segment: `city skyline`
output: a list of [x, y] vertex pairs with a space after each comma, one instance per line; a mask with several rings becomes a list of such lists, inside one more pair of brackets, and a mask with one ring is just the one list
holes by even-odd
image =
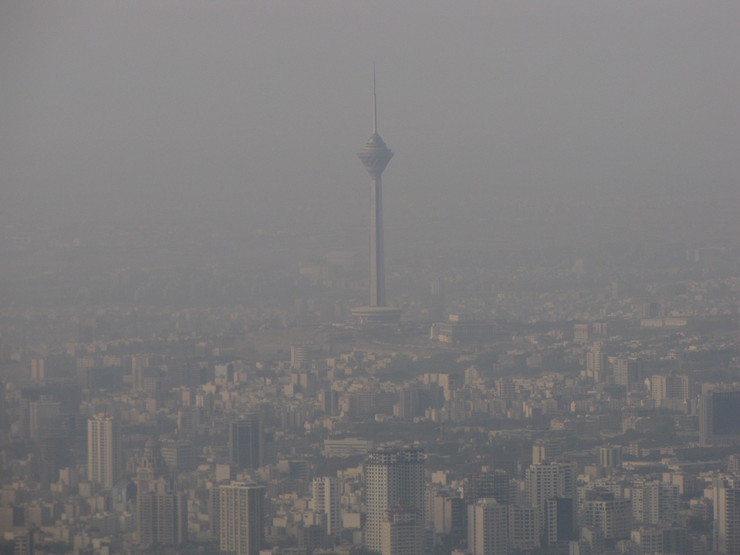
[[740, 338], [739, 97], [740, 4], [701, 4], [688, 0], [573, 0], [567, 5], [530, 0], [461, 5], [426, 1], [273, 3], [179, 0], [113, 2], [0, 2], [0, 289], [0, 554], [322, 555], [737, 554], [740, 546]]

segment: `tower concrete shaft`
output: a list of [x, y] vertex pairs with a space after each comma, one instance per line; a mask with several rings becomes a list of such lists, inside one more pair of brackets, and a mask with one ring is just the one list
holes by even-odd
[[384, 259], [383, 236], [382, 195], [382, 181], [380, 176], [372, 179], [371, 188], [371, 291], [370, 305], [374, 307], [381, 307], [386, 306], [385, 301], [385, 282]]

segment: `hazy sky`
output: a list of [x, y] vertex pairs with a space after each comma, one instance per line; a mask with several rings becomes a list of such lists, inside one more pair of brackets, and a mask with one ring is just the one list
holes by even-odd
[[669, 202], [698, 191], [737, 203], [740, 165], [740, 2], [641, 0], [435, 2], [431, 1], [192, 1], [184, 0], [0, 1], [0, 216], [6, 222], [39, 217], [50, 223], [198, 217], [253, 220], [258, 226], [299, 230], [351, 226], [367, 215], [368, 179], [355, 155], [371, 132], [371, 67], [378, 67], [380, 133], [396, 154], [385, 174], [386, 223], [392, 235], [425, 231], [412, 222], [429, 221], [438, 229], [485, 228], [487, 219], [553, 217], [562, 206], [573, 205], [565, 220], [592, 207], [605, 211], [628, 202]]

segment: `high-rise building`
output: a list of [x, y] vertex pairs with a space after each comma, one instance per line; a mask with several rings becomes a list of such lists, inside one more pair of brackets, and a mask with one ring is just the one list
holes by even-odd
[[61, 414], [61, 402], [47, 399], [29, 402], [29, 431], [31, 439], [37, 439], [50, 430], [56, 427]]
[[656, 406], [663, 407], [673, 408], [679, 403], [687, 403], [691, 395], [691, 382], [689, 376], [685, 375], [655, 375], [650, 378], [651, 392], [651, 396], [656, 402]]
[[291, 367], [296, 369], [309, 368], [312, 360], [315, 355], [314, 350], [310, 345], [291, 345], [290, 349], [291, 357]]
[[590, 339], [590, 324], [586, 323], [578, 323], [574, 325], [574, 329], [573, 334], [575, 343], [587, 343]]
[[159, 441], [149, 438], [138, 463], [135, 479], [137, 493], [135, 519], [138, 546], [144, 547], [180, 545], [187, 540], [187, 497], [185, 493], [176, 491], [175, 482], [168, 472]]
[[544, 520], [545, 534], [545, 540], [550, 550], [554, 552], [556, 546], [564, 546], [569, 542], [577, 539], [577, 527], [576, 508], [573, 498], [550, 498], [545, 503], [545, 516]]
[[631, 500], [617, 497], [611, 492], [594, 490], [588, 491], [581, 510], [582, 524], [599, 529], [606, 540], [617, 540], [629, 538], [632, 525], [632, 515]]
[[595, 343], [586, 354], [586, 376], [593, 378], [596, 383], [606, 382], [607, 358], [606, 354], [602, 351], [602, 347], [600, 343]]
[[13, 551], [13, 555], [31, 555], [35, 552], [34, 545], [34, 531], [31, 529], [24, 529], [14, 532]]
[[473, 503], [482, 498], [492, 498], [503, 504], [508, 504], [516, 501], [516, 484], [512, 483], [512, 479], [507, 471], [503, 469], [494, 469], [487, 467], [483, 467], [478, 471], [473, 472], [470, 481], [470, 488], [466, 488], [466, 498], [469, 503]]
[[599, 465], [606, 468], [617, 468], [621, 467], [623, 460], [623, 450], [622, 446], [615, 445], [599, 446]]
[[640, 553], [672, 553], [679, 554], [692, 553], [691, 546], [692, 542], [689, 539], [688, 532], [685, 528], [662, 526], [647, 526], [632, 530], [631, 535], [631, 540], [637, 545]]
[[734, 483], [717, 483], [714, 487], [714, 536], [715, 550], [720, 553], [740, 553], [740, 489]]
[[740, 418], [740, 391], [709, 391], [701, 396], [699, 408], [700, 442], [705, 445], [726, 444], [740, 441], [740, 428], [736, 425]]
[[335, 416], [339, 414], [340, 410], [340, 392], [335, 390], [330, 389], [319, 392], [319, 400], [323, 410], [326, 415]]
[[639, 547], [640, 553], [663, 553], [662, 536], [662, 530], [657, 527], [643, 527], [631, 531], [631, 541]]
[[645, 319], [658, 318], [663, 314], [662, 308], [660, 302], [647, 302], [642, 304], [641, 309], [641, 318]]
[[195, 450], [191, 441], [183, 439], [169, 439], [163, 441], [161, 447], [161, 454], [169, 472], [176, 473], [194, 470], [196, 463], [195, 454]]
[[540, 547], [540, 539], [542, 527], [542, 521], [541, 512], [538, 508], [529, 506], [508, 505], [509, 515], [509, 545], [513, 551], [525, 551], [534, 550]]
[[467, 505], [464, 498], [459, 497], [459, 492], [451, 490], [437, 492], [430, 500], [430, 519], [433, 525], [434, 532], [438, 537], [445, 536], [450, 540], [452, 547], [456, 547], [462, 545], [467, 535]]
[[371, 251], [370, 302], [369, 306], [354, 309], [352, 314], [358, 321], [369, 324], [378, 323], [390, 323], [397, 322], [400, 317], [400, 310], [386, 306], [385, 287], [382, 201], [382, 174], [394, 153], [388, 148], [378, 133], [377, 118], [377, 98], [375, 88], [375, 80], [373, 77], [373, 132], [358, 156], [371, 177]]
[[564, 437], [553, 437], [541, 438], [534, 441], [532, 451], [532, 464], [537, 465], [551, 462], [560, 458], [564, 451]]
[[314, 511], [325, 514], [326, 530], [327, 535], [337, 538], [341, 532], [341, 521], [340, 486], [338, 478], [334, 477], [317, 477], [312, 482], [312, 502]]
[[[365, 545], [370, 549], [389, 555], [383, 551], [383, 523], [397, 517], [390, 514], [390, 509], [396, 506], [402, 506], [406, 515], [410, 509], [416, 512], [415, 525], [423, 526], [426, 521], [426, 506], [424, 476], [425, 454], [421, 447], [414, 445], [402, 448], [392, 447], [379, 448], [369, 453], [364, 466], [367, 511], [364, 535]], [[400, 520], [408, 522], [407, 516]]]
[[156, 546], [181, 545], [187, 541], [187, 493], [174, 491], [167, 486], [150, 491], [137, 494], [137, 521], [140, 526], [138, 530], [138, 540], [140, 546]]
[[41, 435], [36, 441], [36, 446], [34, 460], [34, 468], [36, 477], [43, 487], [47, 487], [58, 479], [60, 469], [70, 466], [72, 461], [69, 435], [62, 429], [51, 430]]
[[572, 539], [567, 529], [575, 530], [576, 466], [571, 462], [548, 462], [539, 464], [533, 464], [527, 470], [525, 476], [525, 485], [529, 503], [535, 508], [538, 513], [539, 532], [544, 532], [548, 541], [554, 542]]
[[113, 487], [123, 474], [122, 453], [120, 443], [120, 431], [118, 422], [111, 416], [101, 413], [88, 419], [88, 461], [87, 468], [88, 480], [99, 484], [107, 489]]
[[614, 382], [615, 384], [625, 386], [628, 392], [630, 391], [638, 384], [640, 376], [640, 368], [641, 364], [639, 360], [634, 360], [624, 357], [617, 357], [613, 359], [613, 370]]
[[727, 463], [727, 472], [731, 474], [740, 475], [740, 454], [735, 454], [729, 455]]
[[423, 528], [418, 512], [415, 508], [400, 502], [388, 510], [386, 519], [381, 524], [381, 547], [379, 551], [382, 555], [422, 555], [424, 551]]
[[242, 419], [235, 421], [230, 424], [229, 436], [230, 456], [232, 464], [239, 468], [246, 469], [256, 469], [265, 465], [265, 451], [263, 427], [261, 417], [256, 414], [251, 414]]
[[183, 492], [177, 492], [170, 481], [163, 477], [149, 483], [149, 490], [137, 492], [136, 513], [137, 544], [144, 547], [180, 545], [187, 540], [187, 495]]
[[483, 498], [468, 507], [468, 548], [472, 555], [507, 555], [509, 551], [508, 524], [508, 507], [491, 498]]
[[549, 498], [567, 498], [574, 499], [576, 491], [576, 471], [575, 464], [571, 462], [552, 462], [532, 465], [527, 469], [525, 479], [527, 495], [532, 506], [542, 509]]
[[608, 322], [593, 322], [590, 324], [591, 328], [591, 332], [593, 336], [604, 337], [608, 336]]
[[40, 382], [45, 380], [46, 376], [45, 363], [44, 359], [31, 359], [31, 376], [32, 380]]
[[219, 486], [214, 508], [218, 513], [218, 534], [220, 551], [235, 555], [258, 555], [263, 545], [264, 527], [264, 502], [265, 490], [264, 486], [240, 482], [233, 482], [228, 485]]
[[130, 363], [132, 374], [133, 390], [144, 390], [144, 379], [148, 376], [149, 360], [149, 356], [142, 354], [139, 354], [130, 356]]
[[650, 482], [636, 483], [631, 489], [631, 494], [633, 517], [634, 521], [646, 525], [670, 524], [677, 520], [679, 512], [679, 485], [657, 481], [648, 481]]

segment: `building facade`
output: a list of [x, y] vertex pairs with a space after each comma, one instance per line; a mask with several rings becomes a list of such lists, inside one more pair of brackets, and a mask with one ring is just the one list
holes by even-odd
[[714, 487], [714, 542], [716, 551], [725, 554], [735, 554], [740, 553], [740, 488], [735, 484], [719, 484]]
[[700, 398], [699, 410], [700, 442], [705, 445], [713, 445], [726, 444], [740, 441], [740, 428], [736, 425], [740, 418], [740, 391], [711, 391], [703, 394]]
[[87, 470], [88, 480], [98, 484], [107, 489], [111, 489], [122, 476], [123, 472], [120, 430], [118, 422], [111, 416], [104, 414], [98, 414], [88, 420], [88, 459]]
[[255, 469], [259, 468], [265, 464], [265, 445], [262, 420], [258, 414], [252, 414], [231, 423], [229, 429], [229, 443], [231, 464], [241, 469]]
[[263, 546], [265, 506], [265, 487], [242, 482], [232, 482], [231, 484], [219, 486], [217, 498], [218, 524], [219, 528], [218, 533], [220, 551], [235, 555], [258, 555]]
[[509, 551], [509, 536], [508, 507], [491, 498], [483, 498], [468, 507], [468, 549], [472, 555], [507, 555]]
[[423, 526], [426, 521], [426, 506], [424, 477], [425, 455], [424, 450], [417, 446], [409, 446], [404, 448], [388, 447], [376, 449], [369, 454], [364, 466], [366, 493], [366, 519], [364, 533], [364, 543], [370, 549], [388, 555], [383, 549], [383, 526], [391, 517], [390, 509], [401, 504], [406, 514], [411, 510], [415, 512], [417, 525]]
[[312, 482], [312, 502], [314, 511], [321, 513], [325, 516], [326, 530], [327, 535], [338, 538], [341, 532], [342, 527], [340, 497], [340, 485], [339, 480], [335, 477], [317, 477]]

